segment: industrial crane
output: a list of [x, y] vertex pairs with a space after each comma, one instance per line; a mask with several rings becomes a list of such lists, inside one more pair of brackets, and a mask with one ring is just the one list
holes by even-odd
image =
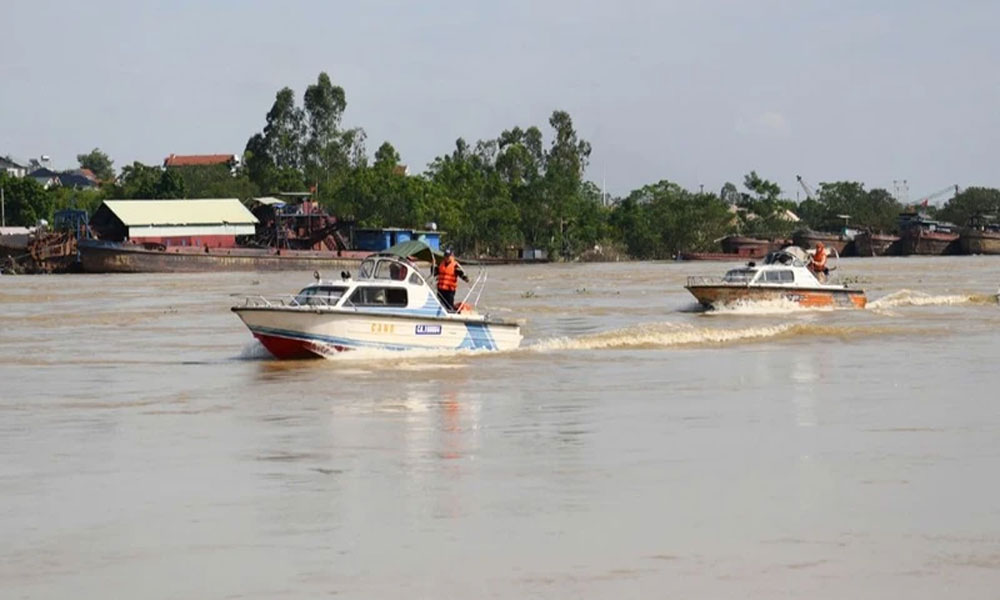
[[796, 179], [805, 192], [808, 200], [815, 200], [815, 195], [810, 187], [800, 175], [796, 175]]
[[936, 206], [938, 205], [932, 201], [942, 197], [952, 191], [952, 194], [949, 199], [959, 194], [960, 190], [959, 185], [950, 185], [929, 195], [921, 197], [916, 203], [916, 205], [925, 207], [932, 204]]

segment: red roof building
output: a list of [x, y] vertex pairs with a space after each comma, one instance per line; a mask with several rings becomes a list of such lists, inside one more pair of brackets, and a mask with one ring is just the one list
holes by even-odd
[[206, 166], [219, 165], [233, 166], [238, 165], [240, 161], [238, 156], [231, 154], [191, 155], [178, 155], [172, 154], [164, 159], [164, 167]]

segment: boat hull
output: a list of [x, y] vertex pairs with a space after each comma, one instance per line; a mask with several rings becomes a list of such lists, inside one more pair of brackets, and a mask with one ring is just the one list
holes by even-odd
[[232, 309], [271, 354], [280, 359], [311, 358], [326, 356], [336, 352], [361, 349], [398, 351], [417, 350], [510, 350], [518, 347], [522, 338], [518, 324], [464, 317], [457, 313], [439, 317], [345, 310], [307, 309], [288, 307], [233, 307]]
[[764, 286], [756, 287], [725, 285], [690, 285], [686, 287], [702, 305], [710, 308], [747, 302], [776, 301], [790, 301], [807, 308], [864, 308], [867, 301], [863, 290], [843, 288], [807, 288], [776, 286]]
[[862, 232], [855, 236], [854, 241], [856, 254], [859, 256], [880, 256], [891, 255], [897, 253], [900, 237], [892, 235], [866, 232]]
[[735, 255], [740, 258], [761, 258], [767, 254], [771, 246], [771, 242], [766, 240], [741, 236], [728, 236], [720, 241], [723, 253]]
[[343, 253], [301, 250], [275, 250], [251, 248], [190, 248], [150, 249], [139, 246], [120, 245], [81, 240], [78, 247], [81, 267], [84, 272], [97, 273], [211, 272], [216, 271], [304, 271], [355, 268], [366, 253]]
[[952, 252], [955, 244], [959, 237], [958, 233], [951, 233], [928, 231], [918, 228], [912, 228], [903, 232], [900, 241], [900, 250], [903, 255], [944, 255]]
[[800, 231], [793, 234], [793, 244], [802, 248], [807, 249], [816, 247], [817, 242], [821, 242], [828, 248], [835, 250], [838, 256], [846, 256], [846, 251], [851, 240], [841, 235], [814, 231]]
[[962, 232], [959, 239], [960, 246], [963, 253], [968, 254], [973, 254], [996, 255], [1000, 254], [1000, 232], [976, 230], [968, 230]]

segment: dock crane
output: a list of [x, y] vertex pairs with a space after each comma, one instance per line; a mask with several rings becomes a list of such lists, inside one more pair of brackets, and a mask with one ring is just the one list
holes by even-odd
[[952, 194], [949, 198], [956, 196], [960, 193], [960, 189], [958, 185], [951, 185], [923, 197], [916, 201], [915, 206], [922, 206], [926, 207], [931, 204], [938, 206], [933, 201], [937, 200], [952, 191]]
[[800, 175], [796, 175], [796, 179], [805, 192], [808, 200], [815, 200], [815, 195], [810, 187]]

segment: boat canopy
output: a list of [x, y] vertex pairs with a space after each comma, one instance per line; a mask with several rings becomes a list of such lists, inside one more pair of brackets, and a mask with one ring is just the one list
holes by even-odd
[[411, 258], [435, 264], [439, 262], [444, 257], [443, 253], [434, 250], [425, 242], [418, 240], [410, 240], [396, 244], [377, 254], [383, 256], [388, 255], [404, 259]]
[[797, 246], [788, 246], [783, 249], [771, 252], [764, 258], [764, 264], [769, 265], [774, 264], [778, 264], [798, 266], [803, 266], [809, 263], [809, 254], [801, 248]]

